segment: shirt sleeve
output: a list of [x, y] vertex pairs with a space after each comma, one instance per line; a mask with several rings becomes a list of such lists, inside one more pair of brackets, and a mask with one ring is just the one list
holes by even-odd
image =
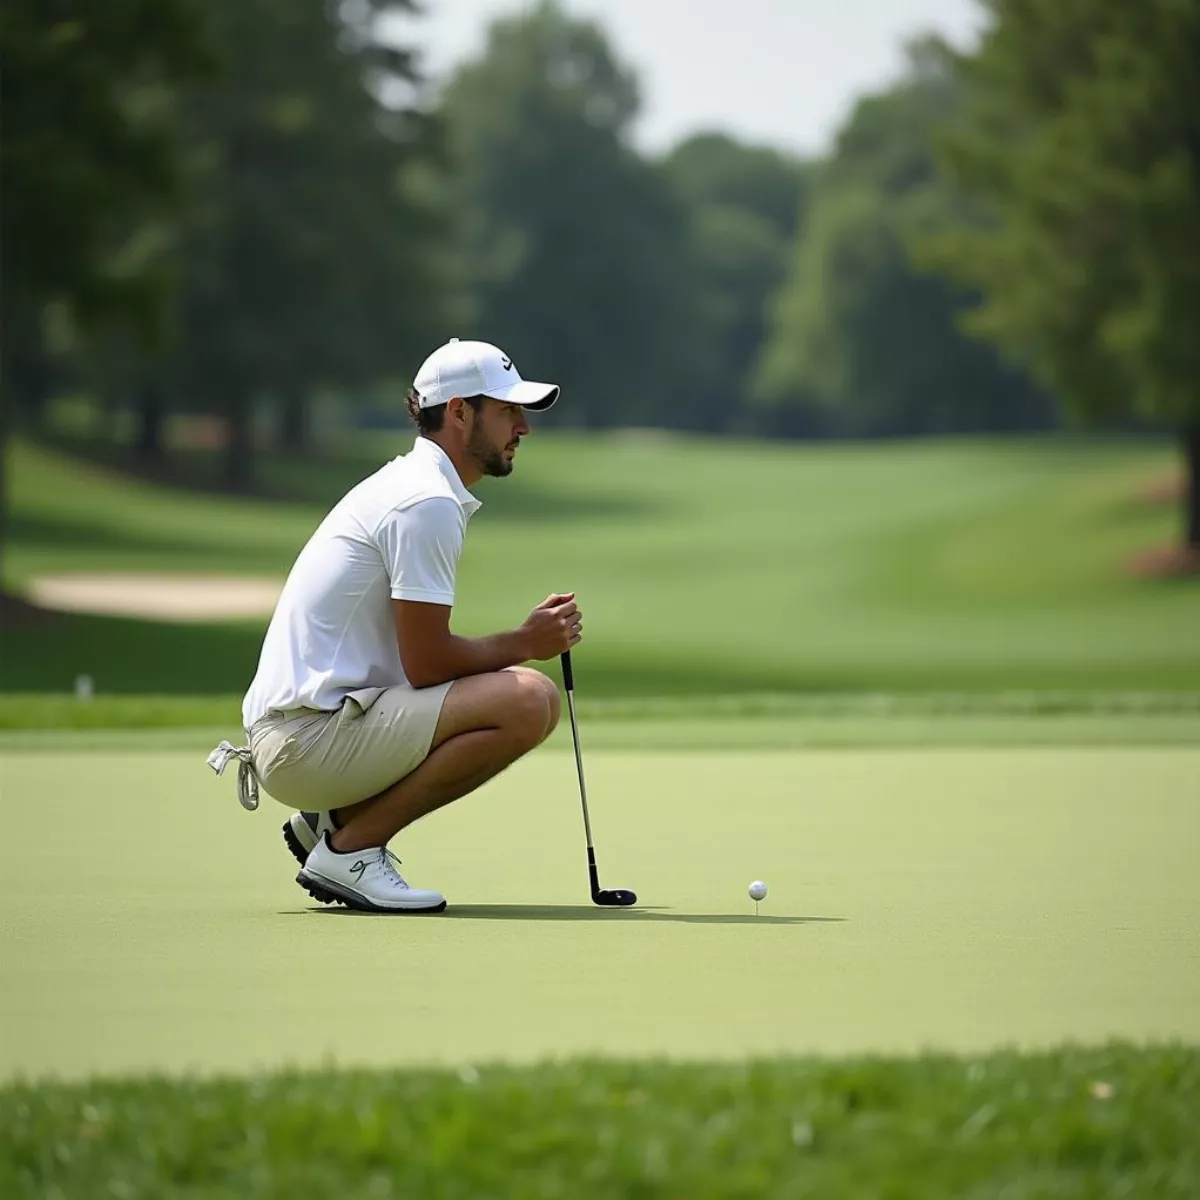
[[459, 504], [451, 498], [435, 497], [418, 502], [407, 508], [390, 512], [381, 523], [375, 535], [390, 581], [392, 598], [453, 606], [454, 601], [456, 568], [464, 540], [464, 521]]

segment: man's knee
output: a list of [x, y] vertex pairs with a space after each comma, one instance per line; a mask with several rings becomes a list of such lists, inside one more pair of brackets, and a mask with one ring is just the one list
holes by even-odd
[[535, 670], [530, 672], [544, 691], [548, 707], [548, 722], [545, 732], [545, 736], [549, 736], [557, 726], [561, 713], [561, 699], [558, 687], [549, 677]]
[[537, 709], [536, 696], [540, 693], [544, 703], [542, 722], [542, 732], [539, 741], [544, 740], [556, 727], [561, 714], [561, 701], [558, 689], [554, 682], [542, 672], [526, 667], [509, 668], [510, 673], [520, 681], [520, 687], [527, 690], [533, 707]]
[[533, 670], [517, 669], [513, 671], [501, 716], [502, 725], [510, 732], [520, 752], [524, 753], [541, 743], [547, 735], [551, 719], [550, 701], [545, 685], [545, 677]]
[[561, 697], [557, 685], [543, 674], [542, 679], [546, 688], [549, 704], [549, 721], [546, 736], [553, 732], [559, 721], [561, 714]]
[[516, 667], [493, 673], [463, 678], [453, 684], [444, 702], [431, 748], [435, 748], [454, 736], [480, 729], [503, 729], [511, 735], [518, 754], [523, 754], [541, 743], [554, 728], [559, 716], [560, 704], [556, 687], [546, 676], [532, 669]]

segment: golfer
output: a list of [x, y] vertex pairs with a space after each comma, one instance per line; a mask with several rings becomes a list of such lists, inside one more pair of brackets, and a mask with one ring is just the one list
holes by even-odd
[[450, 631], [456, 571], [468, 520], [480, 505], [467, 488], [484, 476], [508, 476], [528, 425], [527, 413], [548, 409], [558, 399], [559, 386], [522, 380], [511, 359], [491, 343], [453, 339], [424, 361], [406, 401], [417, 431], [414, 447], [350, 490], [324, 519], [297, 558], [280, 595], [242, 711], [248, 747], [222, 742], [208, 760], [219, 775], [232, 757], [240, 758], [239, 793], [246, 807], [256, 807], [258, 787], [296, 811], [283, 826], [285, 841], [302, 866], [296, 880], [318, 900], [373, 912], [440, 912], [447, 902], [439, 892], [409, 886], [387, 846], [397, 833], [422, 816], [471, 792], [544, 741], [559, 720], [558, 689], [544, 674], [519, 664], [552, 659], [580, 642], [583, 618], [572, 594], [551, 594], [517, 629], [471, 640]]

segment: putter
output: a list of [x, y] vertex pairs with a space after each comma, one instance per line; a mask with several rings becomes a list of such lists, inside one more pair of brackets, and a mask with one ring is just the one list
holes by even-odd
[[634, 892], [624, 889], [601, 889], [599, 883], [590, 823], [578, 728], [573, 696], [574, 688], [573, 673], [570, 650], [560, 656], [572, 730], [587, 848], [589, 878], [592, 902], [597, 905], [626, 907], [636, 904], [638, 898]]

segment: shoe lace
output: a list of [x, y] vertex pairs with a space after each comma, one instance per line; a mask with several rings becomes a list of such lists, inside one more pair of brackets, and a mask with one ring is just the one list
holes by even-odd
[[394, 885], [407, 889], [409, 885], [397, 868], [401, 865], [401, 861], [387, 846], [380, 847], [380, 864], [385, 874]]

